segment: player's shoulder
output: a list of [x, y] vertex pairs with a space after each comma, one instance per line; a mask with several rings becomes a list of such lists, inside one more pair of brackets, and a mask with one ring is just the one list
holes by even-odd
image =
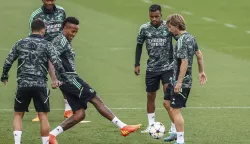
[[61, 11], [65, 12], [64, 8], [62, 6], [56, 5], [55, 5], [58, 10]]
[[190, 33], [186, 32], [183, 38], [184, 40], [188, 42], [193, 41], [195, 41], [195, 37]]
[[40, 41], [45, 44], [53, 44], [51, 42], [43, 38], [41, 38]]
[[189, 41], [195, 39], [193, 35], [190, 33], [186, 32], [182, 34], [178, 40], [181, 41]]
[[40, 8], [36, 9], [36, 10], [32, 12], [31, 17], [36, 17], [34, 16], [38, 15], [43, 12], [42, 8]]
[[180, 43], [188, 45], [195, 45], [196, 43], [196, 39], [195, 38], [191, 33], [185, 32], [185, 33], [181, 35], [182, 36], [178, 39], [178, 43]]
[[148, 23], [145, 23], [140, 26], [140, 29], [146, 29], [151, 25], [150, 22], [146, 22]]
[[52, 43], [56, 45], [61, 45], [63, 47], [67, 45], [69, 43], [65, 36], [62, 34], [60, 34], [56, 37], [55, 37]]
[[16, 46], [17, 46], [23, 43], [24, 43], [25, 39], [26, 38], [22, 38], [22, 39], [17, 40], [15, 44], [13, 45]]

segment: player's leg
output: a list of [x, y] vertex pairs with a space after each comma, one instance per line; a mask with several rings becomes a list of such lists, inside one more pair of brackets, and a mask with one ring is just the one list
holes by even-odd
[[58, 126], [50, 132], [50, 140], [49, 138], [50, 144], [57, 144], [56, 137], [57, 136], [75, 125], [81, 121], [85, 118], [85, 110], [82, 105], [81, 102], [82, 101], [79, 97], [79, 96], [81, 93], [81, 85], [80, 85], [77, 83], [76, 85], [67, 83], [59, 87], [64, 95], [65, 96], [66, 96], [68, 102], [72, 109], [73, 113], [73, 115], [65, 120]]
[[24, 114], [24, 112], [14, 112], [13, 128], [13, 132], [15, 144], [21, 144], [22, 127], [22, 121]]
[[101, 115], [111, 121], [112, 121], [113, 124], [117, 125], [120, 129], [121, 133], [123, 136], [127, 136], [131, 133], [136, 131], [140, 128], [141, 124], [135, 125], [128, 125], [123, 122], [116, 117], [112, 112], [103, 102], [100, 98], [100, 97], [96, 95], [96, 96], [93, 97], [90, 101], [90, 103], [92, 103]]
[[169, 136], [164, 139], [165, 142], [170, 142], [176, 140], [177, 138], [176, 130], [175, 125], [173, 122], [174, 122], [174, 120], [171, 114], [171, 109], [170, 102], [173, 91], [173, 87], [172, 84], [169, 84], [167, 88], [166, 89], [164, 99], [164, 104], [163, 104], [168, 113], [169, 117], [170, 118], [172, 122], [170, 132], [169, 131]]
[[[176, 128], [177, 134], [177, 138], [176, 143], [180, 144], [184, 144], [184, 120], [181, 113], [181, 108], [171, 108], [171, 114], [174, 119], [174, 121]], [[165, 139], [164, 140], [165, 142]]]
[[171, 106], [170, 110], [170, 114], [173, 119], [176, 129], [177, 133], [177, 137], [176, 144], [184, 144], [184, 120], [181, 113], [181, 108], [186, 107], [186, 103], [189, 95], [190, 89], [191, 88], [182, 88], [181, 92], [178, 94], [174, 93], [172, 97], [171, 95], [171, 101], [170, 106]]
[[[173, 71], [174, 70], [168, 70], [164, 72], [163, 72], [161, 76], [162, 83], [163, 87], [164, 95], [164, 106], [168, 112], [168, 114], [169, 114], [170, 108], [170, 100], [168, 96], [166, 95], [169, 95], [171, 88], [168, 88], [172, 86], [171, 83], [172, 85]], [[172, 117], [169, 115], [170, 116], [171, 122], [171, 127], [169, 131], [169, 133], [176, 133], [176, 129], [174, 124], [173, 121]]]
[[35, 108], [38, 114], [38, 115], [40, 122], [40, 133], [42, 141], [42, 144], [47, 144], [49, 140], [50, 125], [48, 119], [48, 112], [50, 112], [49, 96], [50, 92], [48, 88], [44, 87], [37, 87], [33, 89], [33, 99]]
[[48, 113], [46, 112], [38, 112], [38, 114], [40, 121], [40, 132], [41, 134], [42, 144], [48, 144], [49, 140], [50, 125], [48, 119]]
[[64, 114], [64, 118], [68, 118], [73, 115], [73, 113], [69, 104], [65, 95], [63, 93], [65, 107]]
[[56, 137], [60, 134], [74, 126], [81, 121], [84, 120], [85, 116], [85, 110], [82, 108], [79, 109], [75, 111], [74, 110], [73, 106], [72, 109], [74, 111], [72, 116], [63, 121], [62, 123], [50, 132], [49, 140], [49, 144], [57, 144], [57, 142]]
[[31, 99], [31, 98], [27, 91], [27, 88], [18, 88], [16, 94], [14, 108], [15, 113], [14, 111], [13, 127], [13, 131], [15, 144], [21, 144], [22, 126], [22, 121], [24, 114], [25, 111], [28, 111], [28, 107], [30, 103]]
[[151, 72], [147, 71], [146, 74], [146, 79], [145, 79], [147, 95], [147, 111], [148, 121], [148, 125], [146, 129], [140, 132], [143, 133], [148, 133], [149, 131], [149, 126], [153, 124], [155, 121], [155, 104], [156, 92], [159, 88], [160, 84], [160, 74], [155, 72]]
[[167, 99], [165, 95], [164, 102], [164, 106], [168, 113], [170, 119], [172, 123], [171, 122], [171, 127], [169, 131], [169, 136], [164, 139], [165, 142], [169, 142], [173, 141], [177, 139], [176, 127], [175, 126], [173, 117], [171, 113], [171, 109], [172, 110], [170, 106], [170, 100]]

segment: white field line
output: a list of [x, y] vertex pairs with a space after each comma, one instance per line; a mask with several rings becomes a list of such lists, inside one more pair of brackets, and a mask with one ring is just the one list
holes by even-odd
[[174, 9], [174, 8], [168, 5], [162, 5], [163, 8], [170, 9]]
[[231, 28], [235, 28], [238, 27], [232, 24], [224, 24], [224, 26]]
[[[206, 109], [204, 110], [209, 109], [250, 109], [250, 106], [218, 106], [214, 107], [188, 107], [185, 109]], [[112, 110], [146, 110], [146, 108], [129, 108], [123, 107], [125, 108], [109, 108]], [[13, 109], [0, 109], [0, 111], [4, 111], [8, 112], [9, 111], [13, 111]], [[65, 109], [51, 109], [51, 111], [62, 111]], [[164, 108], [157, 108], [156, 109], [160, 110], [162, 109], [166, 109]], [[32, 111], [36, 109], [30, 109], [28, 110], [32, 110]], [[95, 109], [93, 108], [87, 108], [90, 109]]]
[[217, 20], [210, 18], [206, 17], [202, 17], [202, 19], [207, 21], [210, 22], [215, 22]]
[[143, 2], [148, 3], [152, 3], [152, 1], [150, 0], [142, 0]]
[[191, 12], [185, 11], [180, 12], [187, 15], [193, 15], [193, 13]]

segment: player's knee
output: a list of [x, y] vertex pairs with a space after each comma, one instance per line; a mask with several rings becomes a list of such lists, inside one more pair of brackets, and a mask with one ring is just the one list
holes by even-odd
[[168, 111], [170, 111], [170, 102], [166, 101], [165, 102], [164, 100], [163, 105], [167, 110]]
[[84, 119], [85, 117], [85, 112], [82, 108], [81, 110], [76, 111], [73, 116], [74, 116], [75, 120], [80, 121]]
[[148, 92], [147, 95], [149, 101], [155, 101], [156, 93], [157, 92]]
[[81, 121], [85, 119], [85, 113], [79, 116], [79, 120]]

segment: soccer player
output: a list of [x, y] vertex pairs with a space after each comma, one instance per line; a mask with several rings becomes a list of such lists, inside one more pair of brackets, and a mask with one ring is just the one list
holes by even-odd
[[[32, 13], [31, 17], [30, 18], [30, 25], [32, 21], [36, 19], [40, 19], [44, 21], [46, 25], [46, 31], [44, 36], [45, 40], [51, 41], [60, 33], [62, 29], [61, 26], [63, 21], [66, 17], [66, 14], [63, 8], [57, 5], [55, 5], [55, 0], [42, 0], [43, 4], [43, 6]], [[56, 88], [58, 83], [58, 82], [55, 75], [54, 68], [51, 64], [50, 62], [49, 65], [49, 72], [52, 82], [52, 88]], [[67, 101], [65, 95], [64, 97], [65, 106], [64, 117], [66, 118], [70, 117], [72, 114], [71, 108], [70, 107]], [[39, 120], [38, 115], [31, 121], [36, 122], [40, 121]]]
[[48, 112], [50, 111], [49, 100], [49, 90], [47, 87], [47, 77], [48, 61], [49, 59], [54, 64], [56, 69], [60, 75], [66, 78], [66, 74], [61, 62], [55, 50], [55, 49], [51, 43], [43, 39], [43, 36], [45, 32], [45, 25], [43, 21], [38, 19], [39, 20], [34, 20], [31, 24], [32, 34], [28, 37], [20, 40], [14, 45], [6, 59], [3, 68], [3, 72], [1, 77], [1, 81], [6, 85], [8, 81], [8, 73], [11, 68], [14, 61], [18, 58], [17, 77], [17, 89], [16, 93], [14, 110], [13, 131], [14, 136], [15, 144], [21, 144], [22, 124], [22, 120], [25, 112], [28, 112], [28, 108], [32, 98], [33, 99], [34, 105], [40, 119], [42, 143], [44, 144], [48, 144], [49, 140], [49, 134], [50, 128], [48, 120]]
[[57, 136], [75, 125], [85, 118], [85, 111], [87, 108], [87, 104], [88, 102], [92, 103], [100, 114], [104, 117], [111, 121], [120, 128], [120, 131], [123, 136], [126, 136], [133, 132], [137, 131], [140, 128], [141, 124], [135, 125], [128, 125], [124, 123], [116, 117], [97, 95], [95, 90], [90, 87], [84, 80], [82, 80], [76, 72], [75, 62], [75, 54], [72, 47], [71, 42], [75, 36], [78, 31], [79, 27], [79, 20], [74, 17], [69, 17], [64, 20], [62, 26], [64, 31], [54, 39], [52, 43], [57, 50], [58, 54], [62, 61], [64, 67], [66, 71], [69, 81], [65, 81], [59, 77], [57, 78], [64, 83], [60, 87], [61, 90], [67, 98], [68, 101], [73, 111], [73, 115], [64, 121], [58, 126], [50, 132], [50, 144], [57, 144], [56, 137]]
[[174, 14], [167, 17], [167, 22], [170, 33], [171, 31], [175, 35], [179, 35], [179, 38], [174, 49], [174, 72], [172, 84], [168, 89], [165, 97], [166, 103], [165, 105], [166, 109], [170, 109], [170, 118], [171, 116], [176, 127], [177, 133], [171, 133], [170, 136], [163, 140], [167, 142], [172, 141], [177, 138], [175, 144], [184, 144], [184, 120], [181, 113], [181, 108], [186, 107], [186, 103], [192, 86], [192, 70], [193, 56], [196, 55], [198, 64], [199, 76], [199, 80], [201, 85], [206, 84], [204, 83], [208, 80], [204, 71], [204, 67], [203, 56], [201, 50], [199, 50], [197, 43], [193, 35], [187, 32], [186, 31], [186, 24], [183, 17], [178, 14]]
[[[173, 50], [172, 39], [173, 35], [169, 31], [165, 21], [162, 20], [161, 6], [156, 4], [152, 4], [149, 9], [149, 14], [150, 22], [145, 23], [140, 27], [137, 40], [135, 59], [135, 67], [134, 71], [137, 76], [140, 75], [140, 61], [142, 50], [143, 44], [146, 40], [146, 46], [148, 53], [149, 58], [147, 62], [146, 78], [145, 82], [146, 84], [147, 100], [147, 104], [148, 122], [149, 124], [146, 130], [140, 131], [143, 133], [149, 133], [149, 126], [155, 122], [155, 104], [156, 92], [160, 86], [160, 81], [162, 82], [164, 93], [168, 86], [170, 78], [173, 74]], [[171, 126], [171, 131], [175, 132], [175, 127], [173, 122]]]

